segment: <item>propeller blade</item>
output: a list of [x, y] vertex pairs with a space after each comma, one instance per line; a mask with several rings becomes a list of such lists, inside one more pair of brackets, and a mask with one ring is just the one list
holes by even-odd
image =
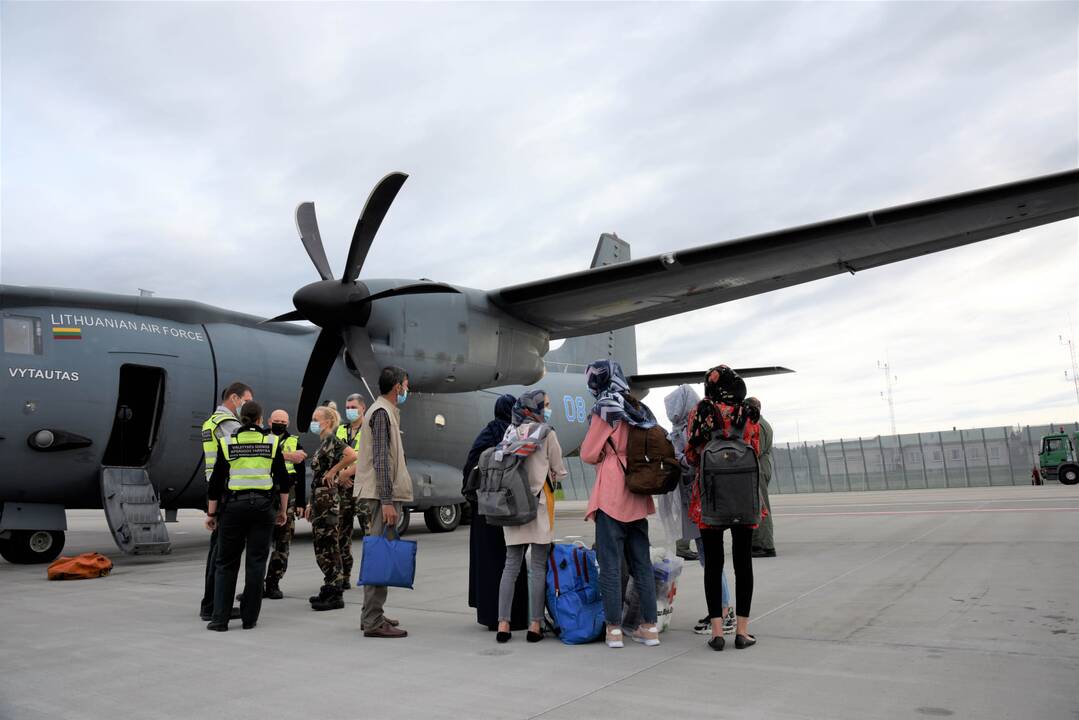
[[275, 317], [261, 321], [259, 324], [265, 324], [277, 322], [282, 322], [299, 320], [303, 320], [305, 319], [304, 315], [297, 310], [294, 310]]
[[342, 283], [350, 283], [358, 278], [375, 236], [390, 206], [408, 176], [400, 172], [393, 172], [384, 177], [373, 189], [358, 220], [351, 243], [342, 279]]
[[305, 432], [319, 401], [325, 382], [338, 356], [343, 344], [338, 328], [324, 328], [320, 333], [314, 345], [303, 377], [297, 414], [295, 420], [299, 432]]
[[359, 371], [367, 392], [372, 402], [377, 398], [378, 380], [381, 370], [374, 355], [369, 334], [365, 328], [357, 326], [347, 326], [342, 331], [350, 357]]
[[429, 282], [421, 282], [413, 284], [400, 286], [367, 296], [359, 300], [349, 302], [353, 307], [365, 304], [380, 299], [404, 295], [427, 294], [442, 294], [461, 293], [458, 289], [445, 284]]
[[333, 277], [319, 231], [313, 202], [303, 202], [296, 209], [296, 224], [303, 244], [317, 271], [323, 280], [329, 280]]

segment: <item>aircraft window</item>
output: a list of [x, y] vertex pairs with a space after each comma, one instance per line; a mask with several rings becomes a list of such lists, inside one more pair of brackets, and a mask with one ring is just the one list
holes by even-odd
[[437, 427], [441, 428], [445, 427], [446, 423], [445, 417], [441, 414], [437, 414], [434, 419], [434, 423]]
[[37, 318], [23, 317], [3, 317], [3, 352], [18, 354], [42, 354], [41, 322]]

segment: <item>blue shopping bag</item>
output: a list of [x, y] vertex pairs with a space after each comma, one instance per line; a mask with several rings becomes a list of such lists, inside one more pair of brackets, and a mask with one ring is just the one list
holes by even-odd
[[415, 541], [401, 540], [392, 526], [387, 526], [381, 536], [364, 536], [363, 541], [363, 551], [357, 585], [399, 587], [413, 589], [417, 546]]

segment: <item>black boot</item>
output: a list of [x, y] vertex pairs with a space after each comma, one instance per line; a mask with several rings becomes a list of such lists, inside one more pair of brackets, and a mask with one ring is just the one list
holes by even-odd
[[324, 600], [311, 603], [312, 609], [316, 611], [325, 611], [345, 608], [341, 591], [338, 589], [331, 589]]
[[267, 581], [264, 586], [263, 594], [263, 598], [268, 599], [282, 599], [283, 595], [277, 583], [271, 581]]
[[321, 602], [325, 601], [329, 593], [333, 591], [333, 587], [324, 585], [320, 589], [319, 595], [309, 596], [309, 602], [313, 604], [317, 602]]

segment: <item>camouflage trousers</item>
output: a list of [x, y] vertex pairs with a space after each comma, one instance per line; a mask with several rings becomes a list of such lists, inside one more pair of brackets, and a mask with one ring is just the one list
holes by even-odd
[[311, 521], [313, 537], [313, 546], [317, 564], [324, 574], [324, 587], [337, 587], [345, 577], [343, 572], [339, 538], [340, 514], [339, 494], [336, 488], [319, 487], [312, 490], [312, 512]]
[[345, 578], [350, 579], [353, 566], [353, 559], [352, 546], [355, 520], [359, 520], [361, 532], [361, 537], [366, 534], [367, 529], [370, 525], [370, 512], [367, 504], [356, 500], [353, 495], [353, 488], [340, 488], [339, 502], [340, 512], [339, 541], [342, 570]]
[[[286, 524], [282, 526], [274, 525], [271, 556], [268, 566], [266, 580], [266, 586], [277, 586], [287, 569], [291, 542], [294, 535], [295, 523], [295, 509], [296, 501], [294, 489], [289, 495]], [[279, 495], [274, 493], [274, 508], [275, 512], [279, 510], [280, 504]]]

